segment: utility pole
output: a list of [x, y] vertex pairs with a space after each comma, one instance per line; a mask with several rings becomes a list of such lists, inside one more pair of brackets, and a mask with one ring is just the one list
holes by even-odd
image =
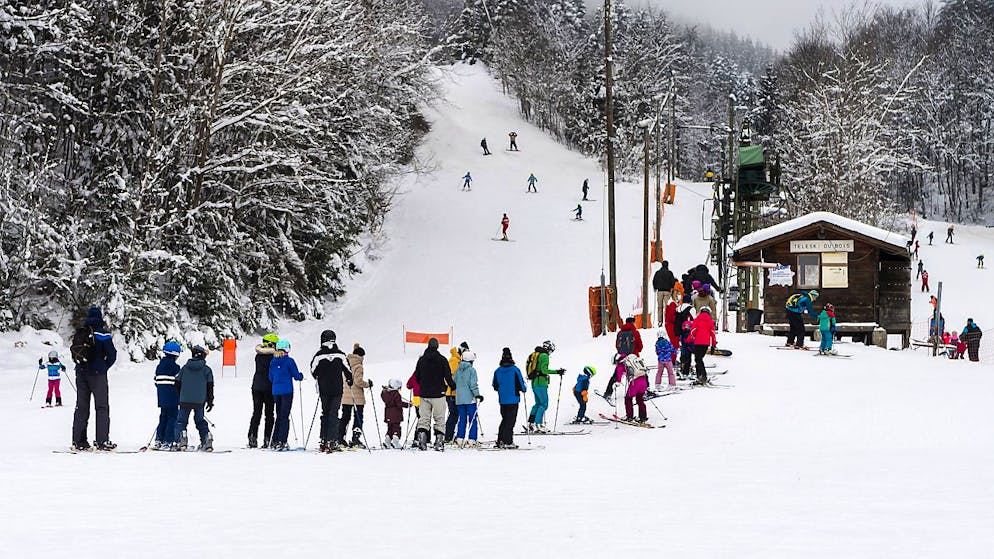
[[650, 129], [651, 121], [643, 122], [644, 158], [643, 236], [642, 281], [642, 328], [649, 328], [649, 292], [648, 288], [649, 282], [649, 188], [650, 178], [649, 147]]
[[[739, 239], [739, 200], [738, 183], [734, 170], [735, 122], [735, 105], [736, 99], [733, 93], [729, 93], [728, 149], [726, 176], [728, 187], [733, 192], [732, 207], [732, 231], [733, 239]], [[722, 318], [722, 331], [729, 331], [728, 318], [728, 296], [730, 292], [730, 278], [728, 272], [728, 257], [727, 253], [728, 243], [727, 236], [722, 233], [719, 268], [721, 267], [724, 284]], [[737, 331], [743, 331], [738, 327], [745, 315], [741, 312], [737, 312]]]
[[610, 288], [612, 292], [612, 311], [609, 318], [613, 324], [617, 324], [618, 300], [617, 292], [618, 290], [616, 261], [615, 198], [615, 169], [613, 141], [615, 134], [613, 118], [613, 58], [612, 27], [611, 23], [613, 6], [611, 0], [604, 0], [605, 63], [605, 94], [607, 167], [608, 225], [608, 245]]

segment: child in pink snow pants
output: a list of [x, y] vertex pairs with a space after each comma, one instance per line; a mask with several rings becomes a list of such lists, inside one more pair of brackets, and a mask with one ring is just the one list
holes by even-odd
[[672, 387], [676, 385], [676, 380], [673, 362], [675, 362], [677, 351], [669, 339], [668, 332], [664, 329], [660, 329], [657, 333], [657, 340], [655, 347], [658, 362], [658, 366], [655, 381], [655, 390], [658, 392], [663, 390], [662, 381], [663, 370], [667, 371], [668, 382], [668, 386]]

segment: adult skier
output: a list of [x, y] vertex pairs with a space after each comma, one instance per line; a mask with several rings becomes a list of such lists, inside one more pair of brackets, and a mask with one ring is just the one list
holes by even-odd
[[467, 191], [471, 190], [472, 177], [468, 170], [466, 174], [463, 178], [463, 183], [462, 190]]
[[496, 445], [498, 448], [513, 449], [518, 448], [513, 441], [514, 425], [520, 402], [520, 394], [527, 392], [526, 385], [520, 370], [515, 364], [510, 349], [506, 347], [502, 349], [502, 356], [498, 367], [495, 371], [492, 382], [493, 389], [498, 392], [498, 399], [501, 415], [501, 422], [499, 426]]
[[979, 362], [979, 349], [982, 336], [982, 331], [978, 325], [974, 322], [972, 318], [968, 318], [967, 323], [960, 335], [960, 340], [966, 343], [969, 360], [975, 362]]
[[929, 246], [932, 246], [933, 242], [934, 234], [935, 233], [930, 231], [927, 237]]
[[77, 398], [72, 427], [72, 446], [74, 450], [91, 450], [90, 446], [86, 439], [90, 408], [90, 399], [93, 399], [96, 416], [96, 435], [95, 442], [97, 450], [111, 451], [118, 446], [109, 440], [109, 395], [107, 378], [108, 370], [115, 364], [117, 355], [112, 336], [104, 322], [101, 310], [96, 307], [90, 307], [87, 312], [83, 325], [75, 331], [70, 348], [71, 355], [76, 367]]
[[509, 151], [519, 151], [518, 147], [516, 143], [517, 133], [513, 131], [509, 133], [509, 142], [510, 144]]
[[560, 383], [565, 369], [550, 370], [549, 366], [550, 356], [555, 350], [555, 344], [550, 340], [545, 340], [541, 346], [536, 347], [534, 352], [529, 356], [527, 366], [529, 379], [530, 379], [535, 402], [529, 414], [526, 430], [533, 432], [545, 433], [549, 432], [544, 422], [545, 413], [549, 407], [549, 398], [548, 391], [551, 375], [560, 375]]
[[954, 225], [952, 224], [951, 223], [947, 229], [947, 237], [945, 241], [945, 243], [953, 244], [954, 229]]
[[710, 273], [708, 268], [705, 264], [700, 264], [688, 271], [687, 280], [683, 282], [686, 287], [687, 283], [692, 285], [694, 281], [699, 281], [701, 285], [706, 284], [716, 288], [719, 284]]
[[296, 362], [289, 354], [291, 346], [288, 340], [282, 338], [276, 345], [276, 352], [270, 366], [269, 378], [272, 383], [272, 390], [275, 402], [276, 412], [276, 419], [271, 447], [276, 450], [288, 450], [287, 442], [290, 425], [290, 415], [293, 399], [293, 380], [302, 381], [304, 376], [299, 372]]
[[793, 294], [786, 301], [786, 308], [789, 327], [786, 345], [788, 347], [792, 346], [798, 349], [805, 349], [804, 343], [805, 333], [803, 314], [806, 313], [813, 318], [815, 315], [814, 309], [812, 303], [817, 299], [819, 294], [817, 290], [814, 289]]
[[585, 178], [582, 185], [582, 200], [584, 201], [588, 201], [588, 192], [589, 190], [588, 179]]
[[[347, 390], [343, 390], [341, 406], [342, 414], [339, 422], [338, 437], [339, 444], [344, 443], [351, 447], [362, 447], [363, 414], [365, 402], [365, 390], [373, 386], [373, 380], [364, 378], [364, 363], [365, 350], [356, 342], [352, 352], [346, 358], [352, 381]], [[351, 442], [346, 440], [350, 418], [354, 418]], [[344, 382], [348, 382], [348, 377], [343, 370], [342, 373]]]
[[[616, 351], [622, 358], [631, 354], [639, 355], [643, 348], [643, 343], [633, 317], [628, 317], [619, 330], [616, 336]], [[610, 402], [618, 379], [617, 375], [611, 374], [603, 396]]]
[[924, 266], [923, 261], [919, 259], [917, 266], [916, 279], [920, 276], [923, 270]]
[[509, 219], [508, 215], [504, 212], [501, 222], [502, 241], [508, 241], [507, 232], [509, 225]]
[[529, 175], [527, 181], [528, 185], [527, 192], [533, 192], [537, 193], [536, 183], [537, 179], [533, 173]]
[[487, 141], [485, 137], [481, 140], [481, 141], [480, 145], [483, 150], [483, 155], [490, 155], [491, 153], [488, 148]]
[[697, 379], [694, 384], [701, 385], [709, 383], [704, 362], [704, 358], [709, 348], [715, 348], [717, 343], [715, 324], [711, 315], [712, 311], [709, 307], [701, 307], [700, 312], [694, 320], [691, 329], [689, 337], [694, 348], [693, 352], [695, 360]]
[[667, 301], [676, 282], [676, 278], [670, 269], [668, 261], [663, 260], [660, 267], [653, 276], [652, 284], [656, 294], [656, 306], [657, 326], [662, 326], [665, 322], [665, 317], [664, 312]]
[[461, 361], [454, 376], [456, 386], [455, 397], [458, 413], [457, 429], [455, 436], [457, 444], [462, 440], [466, 440], [467, 446], [476, 446], [478, 429], [477, 412], [478, 405], [485, 399], [479, 392], [477, 372], [473, 365], [477, 355], [471, 351], [467, 350], [461, 354]]
[[323, 452], [332, 452], [340, 449], [339, 443], [344, 441], [344, 431], [339, 430], [339, 414], [346, 385], [351, 388], [355, 382], [345, 354], [337, 345], [335, 332], [327, 329], [321, 333], [321, 346], [312, 358], [310, 365], [311, 376], [316, 379], [322, 410], [320, 425], [319, 450]]
[[439, 343], [437, 339], [433, 337], [429, 339], [428, 346], [424, 353], [418, 360], [414, 373], [414, 377], [420, 388], [420, 412], [415, 440], [418, 447], [426, 451], [432, 429], [435, 435], [434, 448], [439, 451], [444, 451], [444, 426], [447, 406], [444, 396], [447, 387], [455, 389], [455, 383], [446, 360], [438, 351]]
[[984, 254], [982, 253], [976, 257], [977, 262], [977, 266], [980, 270], [984, 268]]
[[263, 441], [262, 448], [269, 448], [274, 426], [274, 409], [275, 403], [272, 390], [272, 384], [269, 378], [269, 369], [280, 337], [273, 333], [268, 333], [262, 337], [262, 343], [256, 346], [255, 369], [251, 388], [253, 407], [248, 433], [248, 448], [254, 448], [258, 447], [258, 430], [264, 414], [266, 419], [263, 428]]
[[916, 237], [918, 231], [915, 225], [912, 224], [910, 230], [911, 236], [911, 240], [914, 241]]
[[157, 393], [157, 403], [160, 410], [153, 449], [161, 449], [171, 447], [175, 441], [176, 423], [178, 415], [179, 395], [176, 389], [176, 378], [181, 369], [177, 362], [182, 350], [180, 344], [174, 341], [164, 343], [163, 350], [163, 356], [156, 368], [154, 380]]
[[206, 363], [207, 350], [203, 347], [197, 344], [191, 348], [191, 358], [180, 370], [175, 379], [175, 385], [179, 393], [179, 411], [175, 426], [173, 450], [186, 450], [188, 443], [186, 430], [191, 412], [194, 416], [194, 422], [200, 437], [200, 444], [197, 450], [209, 452], [213, 450], [212, 439], [205, 413], [213, 410], [214, 400], [214, 380], [212, 370]]

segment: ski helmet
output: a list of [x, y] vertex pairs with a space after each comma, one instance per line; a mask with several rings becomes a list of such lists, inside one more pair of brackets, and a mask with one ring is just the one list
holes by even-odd
[[206, 358], [207, 354], [207, 349], [206, 349], [200, 345], [196, 345], [191, 348], [191, 353], [193, 358]]
[[48, 359], [54, 361], [54, 360], [58, 360], [59, 356], [58, 357], [58, 352], [53, 350], [48, 353]]
[[469, 350], [465, 350], [462, 354], [461, 359], [462, 361], [471, 363], [475, 361], [476, 357], [475, 353]]
[[585, 366], [583, 369], [584, 374], [585, 374], [592, 377], [596, 375], [596, 369], [592, 366]]
[[270, 345], [274, 346], [279, 340], [278, 334], [273, 333], [268, 333], [263, 336], [262, 340], [264, 345]]
[[666, 337], [669, 335], [668, 334], [665, 329], [660, 329], [658, 330], [657, 331], [657, 339]]
[[391, 378], [388, 383], [388, 387], [393, 390], [397, 390], [401, 388], [402, 384], [402, 380], [395, 378]]
[[555, 351], [556, 347], [554, 343], [550, 340], [545, 340], [542, 345], [543, 348], [549, 353], [551, 353]]
[[280, 341], [276, 343], [276, 349], [282, 351], [289, 352], [291, 345], [289, 341], [285, 339], [281, 339]]
[[178, 356], [182, 353], [182, 348], [178, 342], [174, 341], [169, 341], [164, 344], [163, 348], [163, 352], [165, 355]]
[[811, 289], [808, 293], [811, 299], [817, 299], [819, 296], [819, 292], [815, 289]]

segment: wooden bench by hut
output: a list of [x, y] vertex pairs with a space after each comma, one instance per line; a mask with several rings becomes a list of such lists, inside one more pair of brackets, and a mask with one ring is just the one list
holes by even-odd
[[[819, 312], [826, 302], [835, 305], [839, 334], [851, 334], [868, 342], [875, 336], [878, 344], [886, 345], [886, 334], [902, 334], [904, 348], [909, 346], [911, 327], [911, 266], [907, 237], [828, 212], [815, 212], [745, 235], [735, 246], [733, 258], [738, 263], [760, 263], [770, 267], [764, 268], [761, 300], [763, 313], [762, 323], [757, 329], [768, 334], [787, 333], [785, 301], [791, 294], [804, 290], [817, 289], [820, 295], [814, 306]], [[808, 319], [807, 332], [817, 331], [816, 324]]]

